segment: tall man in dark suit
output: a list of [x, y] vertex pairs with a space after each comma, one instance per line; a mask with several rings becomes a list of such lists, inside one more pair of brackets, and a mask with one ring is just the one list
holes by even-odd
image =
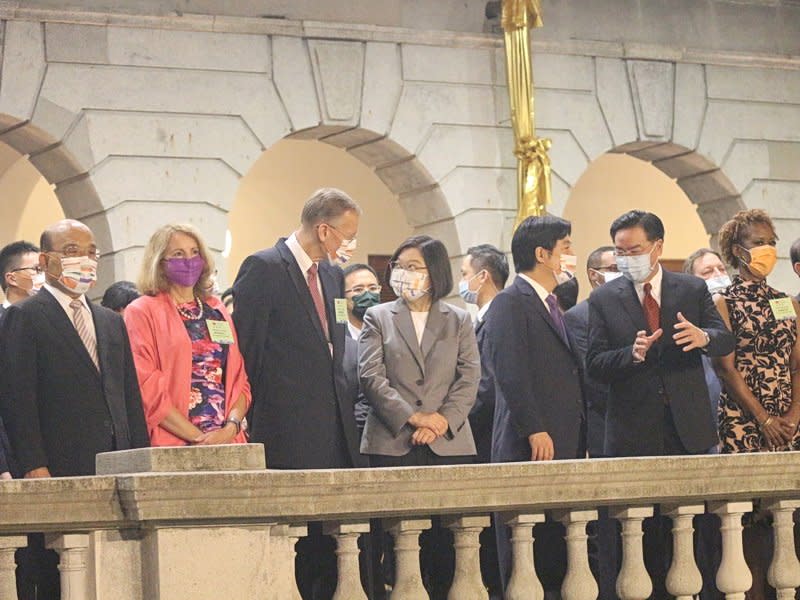
[[[553, 290], [563, 279], [561, 254], [571, 254], [571, 223], [556, 217], [528, 217], [519, 225], [513, 236], [512, 251], [517, 276], [511, 285], [496, 296], [487, 317], [485, 344], [494, 371], [496, 395], [492, 443], [492, 462], [531, 461], [580, 458], [586, 454], [582, 423], [583, 400], [580, 379], [580, 363], [572, 348]], [[536, 527], [535, 535], [548, 550], [536, 552], [537, 569], [545, 589], [552, 592], [559, 589], [566, 567], [566, 552], [563, 540], [563, 526], [547, 523]], [[510, 573], [510, 547], [507, 527], [498, 527], [498, 551], [504, 585]]]
[[[716, 309], [704, 281], [694, 276], [664, 271], [658, 261], [663, 251], [664, 227], [660, 219], [652, 213], [635, 210], [624, 214], [612, 223], [610, 233], [614, 244], [618, 269], [625, 276], [597, 288], [590, 297], [589, 334], [587, 364], [590, 376], [609, 385], [604, 452], [606, 456], [660, 456], [706, 453], [718, 440], [712, 417], [701, 357], [705, 353], [711, 356], [723, 356], [733, 351], [735, 342]], [[664, 583], [668, 566], [665, 544], [669, 531], [668, 523], [658, 517], [645, 521], [645, 559], [652, 576], [656, 598], [665, 594]]]
[[[250, 421], [251, 441], [265, 443], [268, 463], [271, 468], [288, 469], [350, 468], [363, 465], [354, 415], [352, 398], [348, 397], [343, 365], [347, 319], [342, 270], [328, 261], [346, 262], [355, 248], [360, 212], [358, 205], [341, 190], [327, 188], [316, 191], [303, 207], [300, 228], [287, 238], [281, 238], [274, 247], [260, 251], [244, 260], [234, 284], [235, 308], [234, 319], [253, 395]], [[330, 597], [336, 584], [336, 566], [331, 539], [321, 537], [321, 529], [315, 526], [298, 545], [297, 577], [304, 599]]]
[[[790, 258], [792, 265], [793, 270], [798, 277], [800, 277], [800, 238], [797, 238], [792, 244], [790, 248]], [[794, 297], [800, 302], [800, 292]]]
[[[8, 307], [0, 340], [1, 371], [15, 375], [4, 379], [0, 397], [0, 409], [22, 473], [27, 478], [91, 475], [95, 473], [96, 453], [148, 446], [149, 442], [135, 369], [124, 322], [118, 314], [89, 302], [85, 295], [96, 279], [97, 249], [92, 231], [77, 220], [63, 220], [50, 227], [42, 234], [39, 264], [46, 274], [46, 284], [34, 297]], [[57, 597], [58, 577], [54, 561], [37, 574], [38, 597]], [[23, 592], [20, 597], [32, 597]]]

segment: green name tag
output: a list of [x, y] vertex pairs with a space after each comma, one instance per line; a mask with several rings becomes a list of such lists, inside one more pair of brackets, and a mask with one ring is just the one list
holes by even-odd
[[791, 298], [781, 298], [779, 299], [773, 299], [769, 301], [775, 320], [795, 319], [797, 315], [793, 304]]
[[210, 320], [206, 320], [210, 338], [214, 342], [222, 344], [234, 344], [234, 339], [232, 329], [227, 321]]
[[335, 298], [334, 301], [335, 314], [336, 324], [344, 324], [348, 322], [347, 303], [346, 299], [342, 298]]

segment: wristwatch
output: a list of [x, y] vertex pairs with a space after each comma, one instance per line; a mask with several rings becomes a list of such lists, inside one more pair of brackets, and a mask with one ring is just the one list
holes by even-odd
[[236, 434], [238, 435], [241, 431], [242, 427], [242, 423], [241, 419], [239, 419], [233, 416], [229, 416], [225, 422], [225, 426], [226, 424], [231, 423], [235, 425], [236, 429]]

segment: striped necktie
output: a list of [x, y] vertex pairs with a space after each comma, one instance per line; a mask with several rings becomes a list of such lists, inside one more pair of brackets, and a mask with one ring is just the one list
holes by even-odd
[[99, 364], [96, 339], [88, 324], [86, 315], [84, 313], [85, 305], [80, 300], [76, 299], [71, 301], [69, 305], [73, 311], [73, 320], [75, 328], [79, 336], [91, 358], [96, 368], [99, 370]]

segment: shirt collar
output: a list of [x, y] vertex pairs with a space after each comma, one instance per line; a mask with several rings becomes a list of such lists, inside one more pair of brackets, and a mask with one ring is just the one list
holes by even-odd
[[11, 303], [7, 300], [5, 300], [2, 305], [4, 309], [5, 307], [6, 309], [11, 306]]
[[[49, 293], [51, 293], [59, 303], [65, 310], [71, 310], [70, 303], [74, 300], [73, 298], [57, 288], [46, 282], [45, 282], [43, 286]], [[81, 301], [87, 310], [89, 310], [88, 302], [84, 294], [76, 299]]]
[[308, 271], [314, 263], [314, 262], [302, 247], [297, 239], [296, 234], [292, 233], [286, 240], [286, 244], [296, 261], [304, 276], [306, 275]]
[[358, 340], [361, 330], [362, 329], [359, 329], [348, 320], [347, 325], [350, 336], [355, 340]]
[[551, 294], [543, 286], [528, 276], [518, 272], [518, 276], [531, 285], [534, 290], [540, 298], [543, 303], [547, 306], [547, 297]]
[[484, 319], [487, 312], [490, 307], [492, 300], [490, 300], [481, 307], [477, 312], [477, 321], [481, 323]]
[[[657, 301], [660, 304], [661, 291], [663, 275], [662, 267], [657, 262], [657, 271], [653, 278], [649, 282], [651, 285], [651, 294]], [[635, 283], [635, 289], [640, 298], [642, 298], [644, 294], [644, 283]]]

